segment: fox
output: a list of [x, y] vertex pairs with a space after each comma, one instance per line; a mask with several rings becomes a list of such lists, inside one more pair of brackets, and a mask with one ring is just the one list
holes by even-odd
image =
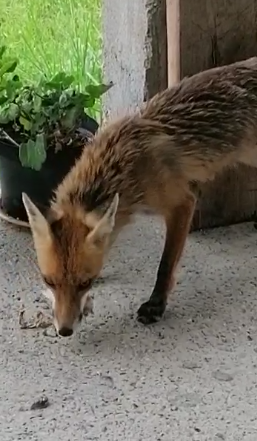
[[102, 271], [111, 249], [118, 236], [125, 226], [135, 221], [135, 215], [139, 213], [152, 214], [160, 217], [165, 225], [165, 239], [153, 288], [149, 297], [137, 310], [137, 320], [144, 325], [151, 325], [163, 317], [170, 295], [174, 291], [178, 266], [182, 257], [198, 198], [196, 187], [212, 180], [225, 169], [243, 164], [257, 168], [257, 57], [205, 70], [183, 79], [175, 85], [159, 92], [131, 114], [116, 118], [101, 127], [63, 180], [56, 188], [48, 207], [44, 211], [25, 193], [21, 194], [30, 224], [38, 265], [52, 302], [53, 318], [57, 333], [63, 337], [72, 336], [84, 314], [91, 310], [91, 289]]

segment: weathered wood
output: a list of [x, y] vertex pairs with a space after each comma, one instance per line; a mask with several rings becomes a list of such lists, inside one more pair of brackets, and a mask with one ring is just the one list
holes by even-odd
[[145, 77], [144, 100], [147, 100], [160, 91], [165, 89], [167, 86], [167, 76], [168, 72], [167, 61], [167, 37], [166, 30], [167, 26], [166, 21], [166, 0], [147, 0], [147, 36], [145, 43], [146, 51], [148, 47], [148, 57], [145, 64], [146, 72]]
[[177, 83], [180, 79], [180, 40], [179, 36], [180, 30], [180, 0], [166, 0], [166, 11], [167, 33], [167, 54], [168, 76], [168, 85], [171, 86]]
[[[257, 54], [257, 0], [167, 0], [168, 74], [169, 83], [174, 84], [178, 79], [218, 65], [226, 64], [253, 56]], [[200, 187], [201, 195], [193, 223], [194, 229], [218, 226], [251, 220], [257, 208], [257, 171], [248, 167], [242, 167], [234, 171], [229, 171], [218, 177], [214, 182]]]
[[108, 82], [113, 81], [114, 87], [103, 97], [104, 119], [113, 118], [134, 110], [157, 92], [167, 87], [167, 46], [166, 23], [166, 0], [103, 0], [103, 48], [104, 80]]

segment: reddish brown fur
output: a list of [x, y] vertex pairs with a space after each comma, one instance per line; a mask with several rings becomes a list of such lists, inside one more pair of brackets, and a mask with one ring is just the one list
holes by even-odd
[[[111, 235], [116, 236], [121, 228], [129, 222], [132, 215], [146, 206], [165, 219], [167, 230], [165, 246], [158, 272], [156, 283], [150, 300], [141, 306], [138, 317], [145, 323], [151, 322], [164, 313], [169, 290], [174, 285], [176, 268], [179, 262], [190, 226], [195, 206], [195, 197], [192, 191], [194, 182], [204, 182], [211, 179], [225, 168], [241, 162], [257, 167], [257, 57], [245, 61], [203, 72], [184, 80], [176, 86], [158, 94], [139, 112], [132, 116], [125, 117], [111, 124], [98, 133], [90, 146], [86, 147], [81, 157], [56, 191], [56, 197], [51, 207], [51, 216], [61, 216], [57, 223], [50, 223], [51, 235], [54, 246], [54, 253], [48, 252], [49, 262], [54, 258], [58, 269], [53, 276], [56, 283], [63, 287], [58, 294], [61, 303], [72, 304], [75, 294], [68, 294], [69, 286], [78, 284], [78, 280], [87, 278], [87, 274], [97, 276], [103, 264], [103, 259], [112, 241], [110, 234], [104, 235], [104, 241], [90, 247], [86, 239], [94, 229], [113, 200], [115, 194], [119, 194], [119, 203], [115, 217], [115, 226]], [[39, 261], [41, 252], [35, 239]]]

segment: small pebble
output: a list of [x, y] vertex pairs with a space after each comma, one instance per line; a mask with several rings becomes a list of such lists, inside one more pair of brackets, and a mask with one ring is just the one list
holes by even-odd
[[227, 381], [225, 382], [231, 381], [233, 380], [233, 376], [230, 374], [229, 373], [218, 370], [214, 372], [213, 371], [212, 375], [214, 378], [220, 381]]
[[217, 433], [214, 438], [214, 441], [224, 441], [225, 440], [225, 436], [223, 434], [219, 433]]
[[201, 367], [200, 365], [193, 361], [187, 361], [183, 363], [182, 367], [186, 369], [192, 370], [197, 369]]
[[44, 409], [46, 408], [50, 405], [49, 400], [45, 395], [38, 400], [36, 401], [32, 404], [30, 409], [33, 410]]
[[55, 328], [53, 327], [55, 326], [51, 326], [51, 327], [44, 329], [43, 334], [43, 335], [48, 337], [55, 338], [57, 337], [57, 333]]
[[101, 383], [107, 386], [114, 387], [114, 381], [112, 377], [108, 375], [100, 375], [101, 381]]

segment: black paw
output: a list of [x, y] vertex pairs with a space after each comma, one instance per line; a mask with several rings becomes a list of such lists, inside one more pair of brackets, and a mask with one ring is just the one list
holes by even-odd
[[159, 321], [162, 317], [164, 313], [166, 308], [166, 304], [162, 302], [157, 303], [150, 300], [141, 305], [137, 312], [138, 316], [137, 318], [139, 322], [145, 325], [147, 325], [155, 323]]

